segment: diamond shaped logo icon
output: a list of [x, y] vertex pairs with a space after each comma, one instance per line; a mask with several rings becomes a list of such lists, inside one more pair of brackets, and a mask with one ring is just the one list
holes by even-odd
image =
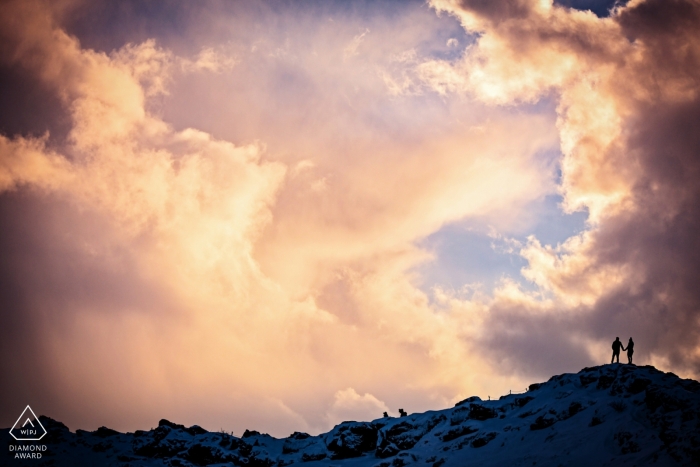
[[15, 423], [9, 433], [18, 441], [38, 441], [45, 436], [47, 432], [37, 417], [28, 404], [27, 406]]

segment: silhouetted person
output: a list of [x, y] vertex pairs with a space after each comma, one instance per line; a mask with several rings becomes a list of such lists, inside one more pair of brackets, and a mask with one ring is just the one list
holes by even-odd
[[[628, 363], [631, 364], [633, 363], [634, 343], [632, 337], [629, 338], [627, 349]], [[624, 347], [623, 350], [625, 350]]]
[[385, 412], [387, 411], [383, 412], [383, 416], [384, 418], [388, 418], [389, 417], [387, 412]]
[[615, 340], [612, 344], [612, 348], [613, 352], [611, 362], [612, 364], [617, 358], [617, 363], [619, 363], [619, 359], [620, 349], [625, 350], [621, 342], [617, 336]]

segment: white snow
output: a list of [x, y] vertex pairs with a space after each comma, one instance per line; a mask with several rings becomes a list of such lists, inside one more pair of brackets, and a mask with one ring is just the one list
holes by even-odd
[[578, 373], [558, 375], [524, 393], [505, 396], [498, 400], [484, 401], [474, 396], [451, 408], [395, 418], [379, 418], [372, 421], [344, 422], [318, 437], [296, 432], [284, 440], [255, 432], [246, 432], [241, 439], [224, 433], [207, 432], [199, 427], [185, 427], [164, 421], [154, 430], [122, 434], [106, 429], [90, 432], [71, 433], [63, 425], [46, 418], [48, 451], [41, 461], [33, 461], [33, 465], [74, 466], [90, 465], [149, 466], [188, 466], [202, 465], [268, 467], [294, 464], [307, 466], [396, 467], [411, 465], [434, 467], [469, 466], [587, 466], [700, 465], [700, 383], [647, 367], [612, 364], [585, 369]]

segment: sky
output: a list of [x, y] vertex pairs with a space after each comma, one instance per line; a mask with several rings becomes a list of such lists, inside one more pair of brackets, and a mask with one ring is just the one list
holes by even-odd
[[124, 431], [153, 428], [161, 418], [240, 434], [247, 428], [285, 437], [294, 431], [321, 433], [338, 422], [444, 408], [468, 396], [497, 397], [557, 374], [608, 362], [614, 337], [636, 340], [634, 361], [687, 377], [700, 377], [700, 132], [700, 2], [692, 0], [568, 1], [528, 0], [328, 1], [180, 1], [142, 2], [8, 0], [0, 3], [0, 355], [0, 424], [9, 427], [27, 404], [75, 430], [105, 426]]

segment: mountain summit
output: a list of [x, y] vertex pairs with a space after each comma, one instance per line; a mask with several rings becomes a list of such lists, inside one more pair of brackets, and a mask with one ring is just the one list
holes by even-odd
[[[432, 467], [467, 466], [587, 466], [700, 465], [700, 383], [646, 366], [612, 364], [583, 369], [579, 373], [554, 376], [545, 383], [531, 384], [527, 393], [503, 396], [499, 400], [485, 401], [472, 396], [452, 408], [395, 418], [387, 417], [368, 422], [343, 422], [327, 433], [314, 436], [297, 432], [282, 440], [247, 429], [241, 438], [219, 432], [209, 432], [198, 426], [187, 427], [164, 420], [153, 430], [125, 434], [103, 427], [93, 432], [79, 430], [74, 434], [64, 425], [47, 417], [39, 417], [49, 433], [43, 441], [49, 448], [41, 460], [34, 461], [32, 465], [71, 466], [164, 466], [175, 467], [208, 466], [267, 467], [300, 464], [305, 466], [400, 467], [412, 465]], [[3, 460], [2, 465], [21, 465], [11, 455]]]

